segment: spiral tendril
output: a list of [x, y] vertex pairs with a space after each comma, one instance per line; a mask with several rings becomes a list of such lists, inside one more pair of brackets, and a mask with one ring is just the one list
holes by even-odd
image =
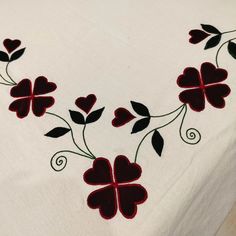
[[50, 163], [51, 166], [53, 170], [58, 171], [58, 172], [63, 170], [66, 167], [67, 163], [67, 157], [63, 155], [62, 155], [57, 156], [57, 154], [61, 153], [60, 152], [66, 152], [64, 151], [60, 151], [55, 153], [52, 157]]
[[66, 156], [61, 154], [62, 155], [58, 155], [58, 154], [63, 153], [69, 153], [85, 157], [89, 159], [90, 159], [94, 160], [96, 158], [94, 157], [88, 156], [81, 153], [69, 150], [62, 150], [57, 152], [51, 157], [50, 164], [53, 170], [57, 171], [57, 172], [61, 171], [66, 167], [67, 163], [67, 158]]
[[193, 128], [188, 128], [185, 133], [185, 136], [183, 136], [182, 132], [182, 128], [183, 124], [187, 111], [187, 107], [185, 104], [185, 109], [184, 113], [179, 130], [180, 138], [186, 143], [192, 145], [194, 145], [200, 142], [201, 138], [201, 134], [200, 133], [197, 129]]

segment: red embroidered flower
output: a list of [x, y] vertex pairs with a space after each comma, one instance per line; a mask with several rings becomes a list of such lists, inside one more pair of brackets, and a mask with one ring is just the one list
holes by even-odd
[[113, 172], [110, 163], [107, 159], [103, 158], [98, 158], [94, 160], [92, 169], [87, 170], [84, 174], [84, 181], [91, 185], [104, 185], [104, 187], [100, 189], [94, 191], [88, 196], [87, 203], [90, 208], [95, 209], [99, 208], [100, 213], [102, 217], [106, 219], [110, 219], [116, 215], [118, 207], [124, 217], [130, 219], [136, 215], [137, 211], [137, 205], [143, 203], [147, 198], [147, 193], [144, 187], [139, 184], [128, 184], [138, 179], [141, 175], [141, 168], [138, 164], [134, 163], [130, 163], [128, 159], [124, 156], [117, 156], [114, 163], [114, 167]]
[[90, 94], [86, 97], [78, 97], [75, 102], [76, 106], [82, 110], [86, 113], [88, 114], [89, 113], [96, 102], [97, 100], [96, 96], [94, 94]]
[[117, 108], [114, 112], [115, 117], [112, 121], [112, 125], [115, 127], [119, 127], [124, 125], [129, 122], [135, 118], [136, 118], [133, 114], [126, 109], [127, 108], [119, 107], [121, 108]]
[[3, 42], [4, 47], [6, 48], [9, 54], [16, 50], [21, 44], [21, 41], [17, 39], [14, 40], [10, 39], [5, 39]]
[[190, 43], [195, 44], [196, 44], [202, 41], [206, 38], [210, 36], [211, 35], [202, 30], [194, 29], [195, 30], [191, 30], [189, 33], [190, 37], [191, 36], [189, 40]]
[[212, 63], [206, 62], [201, 65], [201, 69], [200, 74], [196, 68], [190, 67], [185, 69], [182, 75], [178, 76], [177, 83], [181, 88], [190, 88], [180, 93], [179, 97], [180, 101], [184, 103], [188, 103], [192, 109], [199, 112], [205, 109], [205, 97], [209, 103], [213, 106], [217, 108], [223, 108], [225, 105], [224, 97], [228, 96], [230, 93], [230, 89], [228, 85], [219, 83], [223, 81], [227, 78], [227, 71], [220, 68], [216, 68]]
[[32, 84], [30, 80], [28, 79], [24, 79], [11, 89], [10, 93], [12, 97], [19, 98], [10, 104], [9, 109], [10, 110], [16, 113], [19, 118], [23, 118], [27, 116], [29, 112], [31, 104], [32, 104], [32, 110], [35, 116], [41, 116], [45, 113], [47, 108], [51, 107], [54, 103], [54, 98], [50, 96], [40, 96], [49, 93], [55, 90], [56, 88], [56, 84], [51, 82], [48, 82], [47, 78], [41, 76], [37, 78], [36, 77], [33, 90], [32, 89]]

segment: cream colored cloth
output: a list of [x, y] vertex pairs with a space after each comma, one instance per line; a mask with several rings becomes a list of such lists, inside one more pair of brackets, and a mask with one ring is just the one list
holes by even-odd
[[[142, 167], [143, 172], [139, 182], [148, 190], [148, 198], [146, 202], [138, 206], [138, 213], [132, 221], [125, 218], [119, 212], [112, 220], [104, 220], [97, 210], [90, 209], [86, 202], [87, 196], [96, 188], [83, 182], [83, 173], [92, 166], [92, 161], [78, 156], [68, 155], [68, 164], [62, 172], [54, 172], [50, 166], [50, 158], [57, 150], [73, 148], [70, 136], [64, 136], [59, 139], [51, 139], [43, 135], [56, 126], [64, 125], [60, 120], [46, 115], [39, 119], [31, 114], [22, 121], [7, 109], [12, 100], [9, 94], [9, 88], [1, 86], [0, 144], [1, 148], [0, 181], [0, 236], [7, 236], [119, 236], [137, 235], [142, 236], [213, 236], [236, 200], [236, 160], [235, 156], [236, 126], [236, 69], [236, 61], [229, 56], [225, 47], [219, 57], [219, 64], [229, 72], [227, 83], [231, 89], [231, 93], [226, 99], [226, 108], [217, 110], [209, 105], [200, 114], [189, 109], [183, 128], [195, 127], [202, 133], [202, 141], [197, 145], [193, 146], [183, 143], [178, 134], [180, 119], [161, 131], [165, 141], [162, 158], [158, 157], [151, 146], [150, 139], [146, 140], [140, 150], [138, 162]], [[119, 1], [111, 0], [77, 0], [5, 1], [1, 0], [0, 4], [1, 8], [0, 21], [1, 41], [7, 38], [18, 38], [26, 48], [25, 55], [8, 69], [12, 76], [18, 81], [24, 78], [34, 79], [42, 74], [59, 87], [53, 94], [56, 100], [54, 105], [50, 110], [70, 120], [68, 109], [75, 109], [74, 101], [78, 97], [94, 93], [98, 97], [97, 108], [106, 106], [102, 119], [87, 128], [87, 139], [94, 152], [113, 161], [117, 155], [126, 155], [132, 162], [137, 145], [144, 134], [130, 134], [131, 124], [115, 129], [111, 124], [114, 110], [119, 107], [130, 108], [130, 100], [138, 101], [147, 105], [153, 114], [162, 114], [173, 110], [181, 104], [178, 98], [181, 89], [176, 85], [176, 80], [186, 67], [192, 66], [199, 69], [201, 64], [206, 61], [214, 63], [216, 49], [203, 50], [204, 44], [193, 45], [188, 42], [190, 29], [199, 28], [201, 23], [208, 23], [226, 29], [235, 29], [235, 1], [203, 0], [197, 1], [123, 0]], [[76, 140], [81, 141], [81, 129], [72, 123], [75, 132]], [[153, 120], [149, 128], [155, 128], [162, 120]]]

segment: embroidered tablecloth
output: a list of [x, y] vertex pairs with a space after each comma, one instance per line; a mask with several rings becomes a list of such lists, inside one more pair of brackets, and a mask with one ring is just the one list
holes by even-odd
[[1, 30], [0, 59], [0, 109], [1, 153], [0, 176], [0, 236], [91, 236], [96, 235], [185, 236], [214, 235], [236, 200], [236, 161], [235, 157], [236, 105], [236, 56], [235, 1], [201, 1], [107, 0], [16, 1], [9, 0], [1, 3], [0, 26]]

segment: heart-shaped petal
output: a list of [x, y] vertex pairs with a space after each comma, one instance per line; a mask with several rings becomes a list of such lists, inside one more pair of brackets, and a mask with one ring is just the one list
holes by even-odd
[[199, 43], [200, 42], [210, 35], [210, 34], [207, 33], [201, 30], [195, 29], [196, 30], [191, 30], [189, 33], [190, 37], [191, 36], [189, 40], [190, 43], [195, 44]]
[[33, 94], [36, 95], [40, 95], [49, 93], [53, 91], [57, 88], [56, 84], [52, 82], [48, 82], [47, 78], [43, 76], [40, 76], [36, 78], [34, 85]]
[[112, 121], [112, 125], [115, 127], [119, 127], [126, 124], [127, 123], [134, 119], [135, 117], [134, 115], [130, 113], [127, 109], [123, 108], [120, 108], [116, 109], [114, 113], [115, 117]]
[[9, 106], [9, 110], [15, 112], [16, 112], [17, 117], [19, 118], [23, 118], [27, 116], [29, 112], [30, 106], [30, 101], [31, 101], [30, 97], [25, 97], [27, 98], [18, 99], [12, 102]]
[[189, 67], [185, 69], [182, 75], [179, 76], [177, 80], [177, 84], [180, 86], [178, 87], [187, 88], [193, 87], [200, 86], [200, 77], [199, 73], [197, 69], [192, 67]]
[[225, 102], [224, 97], [228, 96], [230, 93], [230, 89], [228, 85], [224, 84], [218, 84], [214, 85], [208, 86], [205, 88], [206, 97], [209, 103], [213, 106], [217, 108], [223, 108], [225, 106]]
[[99, 211], [102, 217], [106, 219], [110, 219], [116, 215], [117, 209], [117, 202], [115, 188], [112, 186], [110, 185], [108, 186], [94, 191], [88, 196], [87, 203], [90, 208], [95, 209], [99, 208]]
[[114, 173], [115, 179], [117, 183], [125, 183], [137, 180], [141, 175], [142, 171], [140, 166], [136, 163], [130, 163], [129, 159], [127, 157], [120, 155], [121, 156], [117, 156], [114, 163]]
[[184, 103], [188, 103], [191, 108], [195, 111], [199, 112], [203, 110], [204, 110], [205, 106], [205, 99], [204, 94], [202, 89], [198, 88], [196, 89], [192, 89], [186, 90], [180, 93], [179, 96], [180, 101]]
[[32, 85], [30, 80], [28, 79], [24, 79], [22, 80], [15, 86], [11, 89], [10, 93], [12, 97], [22, 97], [31, 96]]
[[96, 102], [97, 99], [95, 95], [93, 94], [91, 94], [86, 97], [81, 97], [77, 98], [75, 102], [76, 106], [80, 108], [82, 110], [88, 114]]
[[21, 45], [21, 41], [16, 39], [14, 40], [9, 39], [5, 39], [3, 42], [4, 47], [7, 49], [8, 53], [10, 53], [14, 51], [16, 49]]
[[34, 114], [34, 115], [39, 117], [43, 115], [44, 115], [44, 112], [45, 114], [47, 108], [51, 107], [54, 103], [55, 101], [53, 97], [49, 96], [44, 96], [46, 97], [33, 97], [32, 106], [32, 110]]
[[85, 172], [83, 177], [85, 182], [91, 185], [103, 185], [113, 183], [112, 170], [110, 163], [107, 159], [103, 158], [96, 158], [93, 163], [93, 167], [89, 169]]
[[225, 80], [226, 79], [228, 74], [226, 70], [220, 68], [216, 68], [212, 63], [206, 62], [201, 65], [201, 74], [204, 85], [221, 82]]
[[134, 218], [137, 212], [137, 206], [138, 204], [142, 204], [147, 198], [147, 192], [145, 188], [138, 184], [130, 184], [128, 185], [119, 185], [118, 188], [118, 195], [119, 207], [120, 211], [124, 217], [129, 219]]

